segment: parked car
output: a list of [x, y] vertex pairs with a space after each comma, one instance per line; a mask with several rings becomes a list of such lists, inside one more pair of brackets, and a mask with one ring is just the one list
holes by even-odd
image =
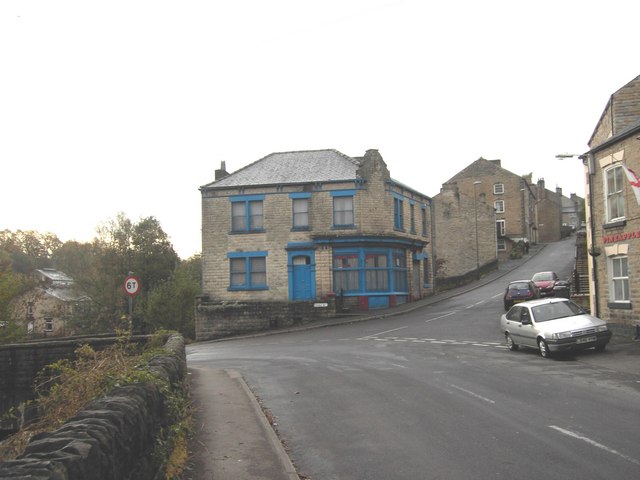
[[561, 280], [557, 280], [553, 288], [553, 296], [557, 297], [570, 298], [571, 284], [570, 282]]
[[550, 296], [554, 295], [553, 287], [554, 289], [555, 284], [559, 279], [556, 273], [552, 271], [537, 272], [532, 278], [532, 280], [540, 290], [541, 297]]
[[517, 280], [509, 283], [506, 288], [503, 298], [505, 311], [512, 307], [516, 303], [534, 299], [540, 298], [539, 288], [530, 280]]
[[578, 305], [566, 298], [545, 298], [516, 304], [507, 312], [501, 316], [500, 325], [507, 345], [510, 350], [515, 351], [521, 346], [534, 348], [538, 349], [542, 357], [549, 357], [552, 353], [593, 348], [600, 351], [604, 350], [611, 338], [612, 334], [604, 321], [587, 313]]

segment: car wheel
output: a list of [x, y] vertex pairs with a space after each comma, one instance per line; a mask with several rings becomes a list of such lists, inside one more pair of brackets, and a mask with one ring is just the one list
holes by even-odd
[[519, 346], [513, 342], [513, 340], [509, 333], [506, 333], [505, 336], [506, 344], [509, 350], [514, 351], [518, 350]]
[[538, 346], [540, 354], [543, 358], [547, 358], [551, 357], [551, 353], [545, 340], [543, 339], [539, 339], [538, 342]]

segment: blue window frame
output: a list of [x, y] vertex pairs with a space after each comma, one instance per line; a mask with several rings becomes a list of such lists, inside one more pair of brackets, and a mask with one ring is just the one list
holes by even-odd
[[264, 195], [250, 195], [246, 196], [236, 196], [230, 197], [232, 214], [232, 232], [255, 232], [264, 230], [263, 217], [263, 205]]
[[406, 254], [405, 250], [385, 248], [346, 248], [344, 249], [334, 249], [333, 258], [333, 270], [334, 292], [350, 294], [382, 293], [397, 294], [407, 294], [408, 290]]
[[394, 196], [394, 228], [397, 230], [403, 230], [403, 199], [398, 196]]
[[266, 262], [267, 252], [260, 251], [254, 252], [238, 252], [228, 253], [230, 269], [230, 281], [229, 290], [254, 290], [267, 289], [267, 279]]
[[416, 233], [415, 224], [415, 206], [414, 202], [410, 202], [410, 233], [414, 234]]
[[331, 193], [333, 200], [333, 224], [334, 228], [354, 228], [354, 196], [355, 192], [352, 190], [345, 190], [343, 191], [335, 191]]

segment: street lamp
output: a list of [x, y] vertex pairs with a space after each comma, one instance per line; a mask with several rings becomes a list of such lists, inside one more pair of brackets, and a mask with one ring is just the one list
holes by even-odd
[[476, 181], [473, 183], [474, 189], [474, 205], [475, 227], [475, 232], [476, 254], [476, 279], [479, 280], [480, 278], [480, 270], [479, 249], [478, 226], [477, 198], [477, 185], [481, 184], [481, 181]]
[[[567, 153], [555, 155], [556, 159], [561, 160], [572, 158], [577, 158], [581, 160], [586, 169], [587, 178], [585, 194], [586, 200], [586, 217], [588, 245], [590, 244], [592, 249], [596, 248], [595, 227], [593, 217], [593, 199], [592, 197], [593, 187], [592, 183], [595, 172], [593, 153], [589, 152], [582, 154], [571, 154]], [[595, 255], [590, 255], [590, 282], [590, 299], [591, 315], [599, 316], [598, 274]]]

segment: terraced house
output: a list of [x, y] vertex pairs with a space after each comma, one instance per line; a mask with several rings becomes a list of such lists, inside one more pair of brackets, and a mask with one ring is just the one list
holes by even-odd
[[587, 242], [589, 254], [590, 311], [613, 325], [625, 330], [640, 331], [640, 320], [638, 302], [640, 295], [640, 75], [612, 94], [601, 116], [589, 141], [590, 150], [581, 156], [585, 170], [587, 200], [586, 204]]
[[377, 150], [368, 150], [363, 157], [351, 157], [331, 149], [323, 150], [273, 153], [231, 174], [226, 173], [224, 166], [216, 172], [216, 180], [200, 188], [202, 199], [202, 224], [203, 296], [201, 305], [223, 302], [251, 302], [285, 305], [300, 302], [316, 304], [335, 299], [342, 308], [361, 310], [386, 307], [422, 298], [432, 291], [431, 198], [391, 178], [386, 164]]

